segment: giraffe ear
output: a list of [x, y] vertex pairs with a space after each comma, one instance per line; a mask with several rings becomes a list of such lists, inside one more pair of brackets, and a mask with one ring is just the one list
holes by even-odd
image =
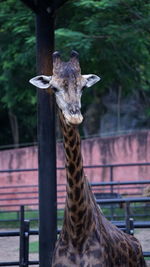
[[86, 84], [85, 85], [86, 87], [90, 87], [99, 81], [100, 81], [101, 78], [98, 76], [93, 74], [90, 74], [86, 75], [82, 75], [86, 80]]
[[50, 82], [52, 77], [50, 76], [40, 75], [38, 76], [37, 76], [29, 80], [30, 83], [37, 87], [42, 89], [46, 89], [50, 87]]

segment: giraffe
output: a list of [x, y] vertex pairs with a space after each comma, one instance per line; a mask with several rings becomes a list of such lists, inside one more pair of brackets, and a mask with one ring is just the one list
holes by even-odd
[[42, 89], [46, 89], [50, 87], [55, 94], [63, 137], [63, 141], [66, 161], [66, 202], [65, 206], [63, 226], [53, 254], [52, 267], [138, 267], [142, 267], [146, 266], [143, 256], [141, 246], [138, 240], [134, 237], [123, 232], [106, 219], [101, 210], [97, 205], [86, 176], [83, 169], [83, 161], [81, 151], [81, 143], [78, 129], [78, 125], [83, 121], [83, 117], [81, 113], [81, 99], [82, 93], [85, 87], [90, 87], [101, 79], [95, 74], [82, 75], [79, 62], [79, 57], [77, 51], [72, 51], [69, 62], [62, 62], [59, 52], [53, 52], [53, 76], [48, 76], [42, 75], [34, 77], [29, 82]]

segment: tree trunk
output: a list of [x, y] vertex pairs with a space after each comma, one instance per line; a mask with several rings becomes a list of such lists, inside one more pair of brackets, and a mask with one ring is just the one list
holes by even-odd
[[11, 130], [13, 141], [14, 147], [19, 147], [19, 129], [17, 116], [15, 115], [11, 109], [10, 110], [9, 108], [8, 113], [10, 124]]
[[123, 86], [119, 85], [118, 90], [118, 94], [117, 109], [117, 132], [119, 132], [121, 128], [121, 120], [120, 122], [121, 118], [121, 99], [122, 91], [122, 87]]

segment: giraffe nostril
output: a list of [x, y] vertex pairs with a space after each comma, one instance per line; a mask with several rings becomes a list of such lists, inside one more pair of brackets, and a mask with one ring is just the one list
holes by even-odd
[[79, 105], [75, 104], [72, 104], [68, 105], [68, 111], [70, 114], [71, 115], [79, 115], [80, 114], [80, 110]]
[[80, 113], [80, 109], [78, 108], [73, 108], [69, 109], [69, 111], [71, 115], [75, 115]]
[[70, 111], [71, 116], [72, 115], [76, 114], [76, 113], [72, 108]]

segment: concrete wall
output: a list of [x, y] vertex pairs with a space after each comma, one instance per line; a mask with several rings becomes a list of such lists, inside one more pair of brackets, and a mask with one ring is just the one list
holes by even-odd
[[[37, 185], [38, 181], [38, 176], [37, 171], [26, 171], [24, 172], [13, 172], [9, 173], [9, 172], [0, 173], [0, 209], [7, 209], [7, 205], [12, 205], [12, 210], [19, 208], [19, 204], [23, 204], [30, 205], [30, 203], [37, 203], [37, 187], [32, 185]], [[10, 150], [0, 151], [0, 170], [17, 169], [22, 169], [37, 168], [37, 147], [28, 147], [26, 148], [14, 149]], [[10, 200], [4, 200], [8, 198]], [[15, 206], [17, 203], [18, 207]]]
[[[121, 163], [141, 163], [150, 162], [150, 131], [145, 131], [137, 133], [114, 137], [86, 139], [82, 141], [82, 150], [84, 165], [118, 164]], [[6, 204], [9, 202], [2, 200], [5, 198], [1, 193], [4, 192], [10, 193], [8, 198], [12, 199], [8, 201], [13, 205], [16, 201], [15, 198], [26, 198], [28, 193], [28, 200], [21, 200], [17, 203], [30, 203], [30, 197], [37, 198], [37, 193], [31, 193], [36, 191], [34, 187], [28, 188], [24, 194], [18, 196], [18, 192], [24, 192], [25, 188], [4, 189], [4, 187], [15, 185], [19, 186], [24, 185], [37, 185], [38, 181], [38, 175], [36, 171], [26, 172], [19, 173], [0, 173], [0, 204]], [[28, 147], [26, 148], [14, 149], [10, 150], [0, 151], [0, 170], [13, 169], [19, 169], [36, 168], [38, 167], [37, 158], [37, 147]], [[119, 181], [137, 180], [150, 179], [150, 166], [141, 166], [137, 167], [122, 167], [114, 168], [114, 180]], [[109, 181], [110, 177], [110, 168], [87, 169], [84, 171], [91, 182]], [[61, 143], [57, 143], [57, 167], [64, 167], [64, 161], [65, 163], [63, 148]], [[65, 171], [61, 170], [57, 170], [58, 184], [65, 183]], [[32, 203], [37, 203], [37, 199], [32, 199]]]
[[[150, 132], [140, 132], [140, 133], [121, 136], [116, 137], [102, 138], [96, 138], [91, 140], [83, 141], [83, 153], [84, 161], [85, 165], [104, 164], [110, 164], [133, 163], [141, 163], [150, 162]], [[114, 169], [114, 176], [115, 180], [130, 180], [135, 179], [140, 180], [147, 179], [149, 174], [150, 167], [145, 167], [119, 167]], [[99, 180], [102, 181], [107, 181], [109, 174], [109, 169], [102, 169], [100, 176], [98, 172], [98, 177], [92, 170], [90, 177], [91, 181]]]

